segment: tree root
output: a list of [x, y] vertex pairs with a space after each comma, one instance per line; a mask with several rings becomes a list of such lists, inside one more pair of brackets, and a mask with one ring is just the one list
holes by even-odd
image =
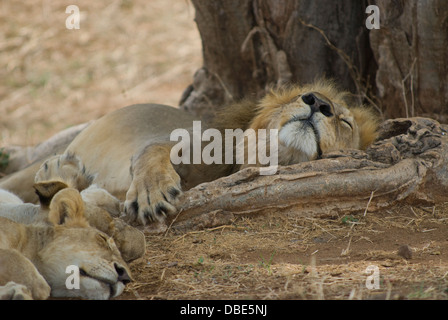
[[196, 230], [228, 224], [241, 215], [261, 214], [273, 210], [283, 210], [299, 216], [318, 216], [330, 214], [348, 214], [377, 211], [403, 202], [415, 204], [433, 205], [437, 202], [443, 201], [448, 193], [448, 174], [445, 169], [448, 165], [447, 146], [448, 142], [446, 132], [437, 121], [424, 118], [391, 119], [383, 123], [380, 132], [380, 139], [365, 151], [349, 150], [328, 154], [324, 159], [280, 167], [276, 174], [268, 176], [259, 175], [259, 168], [247, 168], [227, 177], [199, 185], [185, 192], [181, 200], [181, 212], [171, 223], [171, 229], [178, 231]]

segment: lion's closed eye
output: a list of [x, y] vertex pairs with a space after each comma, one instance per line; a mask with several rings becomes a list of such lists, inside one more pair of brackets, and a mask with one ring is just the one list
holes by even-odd
[[349, 120], [344, 118], [340, 118], [342, 124], [349, 127], [352, 131], [353, 129], [353, 125]]
[[107, 247], [107, 248], [112, 250], [111, 246], [109, 242], [112, 240], [105, 235], [100, 233], [96, 235], [96, 237], [99, 244], [103, 246]]
[[99, 239], [101, 245], [104, 246], [113, 253], [117, 253], [118, 251], [117, 245], [115, 242], [113, 237], [108, 237], [108, 236], [103, 234], [99, 234], [98, 240]]

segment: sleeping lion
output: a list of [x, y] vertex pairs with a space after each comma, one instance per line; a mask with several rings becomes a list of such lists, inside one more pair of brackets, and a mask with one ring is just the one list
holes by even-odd
[[122, 210], [120, 201], [103, 189], [91, 183], [93, 177], [85, 169], [77, 156], [67, 153], [62, 155], [49, 157], [41, 166], [40, 170], [36, 174], [34, 188], [40, 204], [25, 203], [15, 195], [0, 188], [0, 216], [25, 225], [50, 224], [48, 217], [49, 206], [54, 196], [60, 191], [67, 188], [72, 188], [79, 191], [85, 208], [84, 215], [89, 225], [103, 232], [114, 239], [123, 259], [128, 263], [143, 256], [145, 251], [145, 237], [141, 231], [129, 225], [119, 218]]
[[[49, 204], [48, 224], [21, 224], [0, 216], [0, 299], [45, 299], [50, 296], [57, 297], [80, 297], [88, 299], [107, 299], [115, 297], [121, 294], [125, 286], [131, 279], [131, 273], [126, 263], [122, 258], [113, 238], [95, 228], [90, 226], [85, 216], [85, 206], [78, 190], [71, 188], [64, 188], [56, 193]], [[66, 286], [69, 275], [72, 271], [67, 274], [68, 266], [79, 268], [79, 287]]]
[[[292, 86], [273, 90], [258, 102], [245, 100], [220, 110], [212, 123], [207, 124], [201, 121], [200, 144], [193, 145], [199, 134], [194, 132], [195, 117], [181, 110], [167, 106], [151, 104], [143, 104], [126, 107], [106, 115], [88, 126], [70, 143], [64, 152], [76, 154], [95, 177], [93, 182], [124, 202], [124, 211], [128, 216], [142, 224], [154, 221], [164, 221], [167, 216], [179, 212], [178, 199], [182, 192], [202, 183], [214, 180], [250, 166], [266, 166], [255, 153], [251, 163], [248, 147], [250, 138], [249, 130], [255, 134], [257, 147], [266, 154], [276, 152], [276, 165], [287, 165], [321, 158], [323, 154], [342, 149], [364, 149], [375, 140], [378, 123], [378, 118], [371, 109], [363, 106], [348, 106], [347, 94], [335, 88], [331, 82], [319, 81], [313, 84], [302, 86]], [[195, 162], [195, 157], [206, 151], [213, 158], [217, 151], [229, 150], [223, 146], [229, 141], [224, 134], [231, 129], [244, 131], [244, 162], [237, 161], [236, 151], [230, 156], [233, 161]], [[0, 188], [11, 190], [25, 201], [32, 196], [30, 177], [34, 176], [40, 164], [36, 164], [0, 182]], [[191, 133], [190, 148], [184, 148], [189, 142], [181, 144], [179, 136], [174, 140], [172, 134], [180, 129]], [[265, 138], [264, 147], [260, 146], [260, 133], [263, 129], [276, 133], [275, 139]], [[218, 131], [223, 133], [222, 148], [217, 147], [216, 137], [205, 134]], [[233, 148], [237, 150], [237, 144], [232, 141]], [[213, 152], [209, 148], [213, 143]]]

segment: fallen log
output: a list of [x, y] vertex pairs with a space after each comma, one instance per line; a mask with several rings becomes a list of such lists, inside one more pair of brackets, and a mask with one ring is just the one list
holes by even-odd
[[231, 223], [235, 218], [241, 215], [264, 213], [274, 209], [287, 211], [298, 216], [317, 216], [331, 214], [352, 214], [366, 211], [373, 212], [401, 203], [432, 205], [446, 200], [448, 193], [447, 153], [448, 147], [447, 130], [435, 120], [417, 117], [413, 118], [386, 120], [381, 126], [378, 140], [364, 152], [356, 150], [347, 150], [325, 155], [324, 159], [282, 167], [273, 175], [260, 175], [258, 168], [247, 168], [227, 177], [199, 185], [185, 192], [180, 201], [181, 212], [168, 225], [176, 231], [184, 231], [208, 228]]

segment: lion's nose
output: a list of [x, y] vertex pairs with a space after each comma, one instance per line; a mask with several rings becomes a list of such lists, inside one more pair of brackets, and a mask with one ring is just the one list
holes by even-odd
[[125, 268], [118, 264], [119, 263], [114, 263], [114, 266], [116, 271], [118, 275], [118, 281], [124, 282], [122, 283], [125, 284], [130, 283], [131, 279], [128, 273]]
[[318, 98], [315, 94], [311, 93], [307, 93], [309, 94], [302, 95], [302, 99], [305, 103], [311, 107], [311, 109], [312, 113], [319, 112], [323, 114], [324, 116], [329, 117], [333, 116], [333, 113], [330, 105], [326, 102]]

